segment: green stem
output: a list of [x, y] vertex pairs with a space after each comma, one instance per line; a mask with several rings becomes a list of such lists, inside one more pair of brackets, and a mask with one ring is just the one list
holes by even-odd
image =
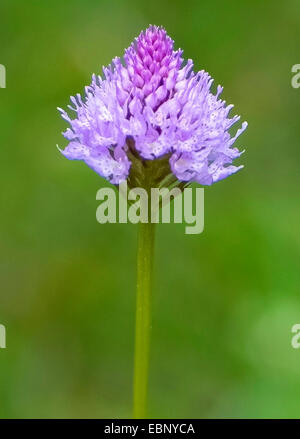
[[137, 263], [137, 292], [136, 315], [135, 353], [134, 364], [134, 418], [139, 419], [146, 418], [146, 412], [148, 385], [149, 353], [151, 325], [151, 298], [152, 276], [154, 241], [155, 224], [150, 222], [139, 224], [138, 248]]

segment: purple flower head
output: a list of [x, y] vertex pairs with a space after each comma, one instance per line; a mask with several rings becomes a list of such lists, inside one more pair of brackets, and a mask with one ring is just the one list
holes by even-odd
[[79, 94], [71, 99], [73, 106], [68, 107], [76, 112], [76, 118], [72, 120], [64, 110], [59, 109], [63, 118], [72, 126], [63, 134], [69, 141], [68, 146], [61, 152], [67, 158], [73, 160], [82, 160], [100, 175], [114, 184], [118, 184], [127, 179], [134, 185], [142, 184], [143, 169], [151, 169], [151, 174], [156, 173], [156, 182], [171, 173], [178, 180], [184, 182], [197, 182], [203, 185], [209, 185], [227, 177], [242, 168], [232, 165], [233, 160], [240, 156], [241, 152], [232, 146], [236, 139], [248, 127], [245, 121], [232, 138], [228, 130], [239, 120], [239, 115], [229, 119], [229, 113], [233, 106], [228, 105], [219, 97], [223, 89], [219, 85], [215, 96], [210, 90], [213, 80], [204, 70], [194, 74], [192, 60], [183, 63], [182, 50], [174, 51], [174, 43], [163, 28], [150, 26], [146, 31], [142, 32], [125, 52], [123, 60], [115, 58], [112, 65], [103, 69], [105, 78], [93, 75], [91, 85], [85, 88], [84, 99]]

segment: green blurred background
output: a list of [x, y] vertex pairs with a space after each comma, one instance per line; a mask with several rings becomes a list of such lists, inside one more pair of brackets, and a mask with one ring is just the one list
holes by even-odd
[[299, 114], [300, 91], [291, 87], [291, 66], [300, 62], [300, 5], [298, 0], [199, 1], [159, 0], [145, 1], [77, 0], [67, 1], [0, 0], [0, 62], [7, 68], [7, 88], [0, 90], [1, 203], [0, 278], [0, 322], [7, 328], [7, 349], [0, 349], [0, 417], [18, 418], [47, 417], [98, 418], [131, 416], [133, 347], [135, 311], [135, 267], [137, 226], [131, 225], [101, 225], [96, 222], [96, 191], [107, 183], [82, 163], [68, 161], [57, 152], [56, 145], [66, 146], [60, 133], [67, 127], [56, 111], [57, 106], [66, 108], [70, 95], [83, 91], [93, 72], [97, 73], [125, 48], [150, 23], [164, 26], [187, 57], [194, 59], [196, 69], [206, 69], [224, 88], [223, 98], [235, 104], [235, 110], [250, 126], [237, 144], [247, 150], [239, 162], [246, 164], [242, 172], [205, 190], [205, 232], [200, 235], [184, 235], [184, 225], [160, 225], [157, 232], [149, 409], [150, 417], [184, 418], [219, 417], [300, 417], [300, 351], [291, 347], [291, 327], [300, 321], [299, 258], [300, 237], [299, 185], [300, 181]]

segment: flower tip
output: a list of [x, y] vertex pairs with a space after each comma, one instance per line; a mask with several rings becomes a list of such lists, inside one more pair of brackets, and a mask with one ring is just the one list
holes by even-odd
[[[167, 33], [165, 29], [162, 25], [155, 25], [149, 24], [145, 31], [144, 32], [145, 34], [149, 33], [153, 33], [156, 34], [160, 32], [160, 31], [164, 33], [165, 34]], [[142, 32], [143, 34], [143, 31]]]
[[217, 97], [219, 97], [222, 93], [224, 88], [220, 85], [218, 85], [217, 90]]

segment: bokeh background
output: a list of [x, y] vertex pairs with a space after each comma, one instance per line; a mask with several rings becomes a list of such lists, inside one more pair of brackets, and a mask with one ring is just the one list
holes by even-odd
[[57, 106], [66, 107], [70, 95], [83, 91], [93, 72], [97, 73], [127, 46], [149, 24], [163, 25], [187, 57], [194, 59], [196, 69], [205, 68], [224, 88], [223, 98], [235, 104], [235, 110], [250, 126], [237, 144], [247, 151], [240, 160], [246, 166], [242, 172], [205, 190], [205, 232], [200, 235], [184, 235], [184, 225], [160, 225], [157, 230], [149, 411], [152, 418], [300, 417], [300, 351], [291, 347], [292, 325], [300, 322], [299, 251], [300, 243], [299, 174], [300, 152], [299, 137], [300, 91], [291, 87], [291, 66], [300, 62], [300, 5], [298, 0], [199, 1], [163, 0], [141, 1], [82, 0], [41, 2], [37, 0], [0, 0], [0, 62], [7, 68], [7, 89], [0, 89], [0, 207], [0, 322], [7, 328], [7, 349], [0, 349], [0, 418], [104, 418], [131, 417], [133, 348], [135, 309], [135, 267], [137, 226], [131, 225], [101, 225], [96, 222], [96, 190], [108, 184], [82, 163], [68, 161], [57, 152], [56, 145], [65, 146], [61, 133], [67, 127], [56, 111]]

